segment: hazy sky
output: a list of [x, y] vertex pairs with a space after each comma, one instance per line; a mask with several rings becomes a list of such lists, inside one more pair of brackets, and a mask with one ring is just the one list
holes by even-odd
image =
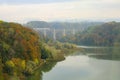
[[94, 19], [99, 19], [116, 18], [120, 18], [120, 0], [0, 0], [0, 19], [2, 20], [9, 21], [22, 22], [26, 22], [32, 20], [42, 20], [47, 21], [64, 20], [72, 20], [77, 19], [81, 20]]

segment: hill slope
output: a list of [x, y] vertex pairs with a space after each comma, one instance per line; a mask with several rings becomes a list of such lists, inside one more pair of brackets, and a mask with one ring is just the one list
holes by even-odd
[[74, 36], [67, 36], [61, 39], [61, 41], [66, 42], [66, 41], [74, 43], [81, 45], [97, 46], [109, 46], [120, 45], [120, 23], [118, 22], [107, 22], [109, 23], [104, 23], [104, 24], [91, 27], [88, 28], [88, 29], [81, 33], [81, 32], [78, 33]]

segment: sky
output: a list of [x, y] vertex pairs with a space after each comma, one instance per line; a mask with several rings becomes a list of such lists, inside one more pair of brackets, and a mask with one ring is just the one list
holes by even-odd
[[94, 20], [111, 19], [116, 19], [120, 18], [120, 0], [0, 0], [0, 19], [6, 21], [15, 22], [24, 23], [28, 21], [36, 20], [49, 21], [58, 21], [81, 20], [90, 20], [88, 19]]

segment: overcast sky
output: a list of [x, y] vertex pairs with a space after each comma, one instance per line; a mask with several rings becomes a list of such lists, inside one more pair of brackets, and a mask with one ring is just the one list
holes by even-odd
[[107, 19], [120, 18], [120, 0], [0, 0], [0, 19], [2, 20], [9, 21], [22, 22], [20, 23], [26, 22], [32, 20], [40, 20], [49, 21], [53, 21], [58, 20], [56, 21], [67, 20], [75, 20], [79, 19], [79, 20], [96, 19]]

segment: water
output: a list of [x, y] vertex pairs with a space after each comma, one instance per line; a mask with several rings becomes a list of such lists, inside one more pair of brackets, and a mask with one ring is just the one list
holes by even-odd
[[81, 52], [81, 51], [76, 52], [68, 56], [67, 56], [65, 60], [60, 62], [48, 62], [41, 67], [35, 74], [35, 75], [27, 77], [26, 80], [120, 80], [120, 48], [101, 48], [91, 47], [93, 48], [88, 47], [86, 48], [85, 46], [84, 51]]
[[107, 48], [109, 47], [105, 47], [93, 46], [76, 46], [79, 48], [95, 48], [93, 49], [98, 48]]
[[67, 60], [57, 63], [57, 64], [50, 72], [46, 73], [43, 74], [43, 80], [120, 80], [120, 61], [105, 60], [92, 58], [85, 55], [79, 55], [77, 56], [70, 56], [65, 59]]

